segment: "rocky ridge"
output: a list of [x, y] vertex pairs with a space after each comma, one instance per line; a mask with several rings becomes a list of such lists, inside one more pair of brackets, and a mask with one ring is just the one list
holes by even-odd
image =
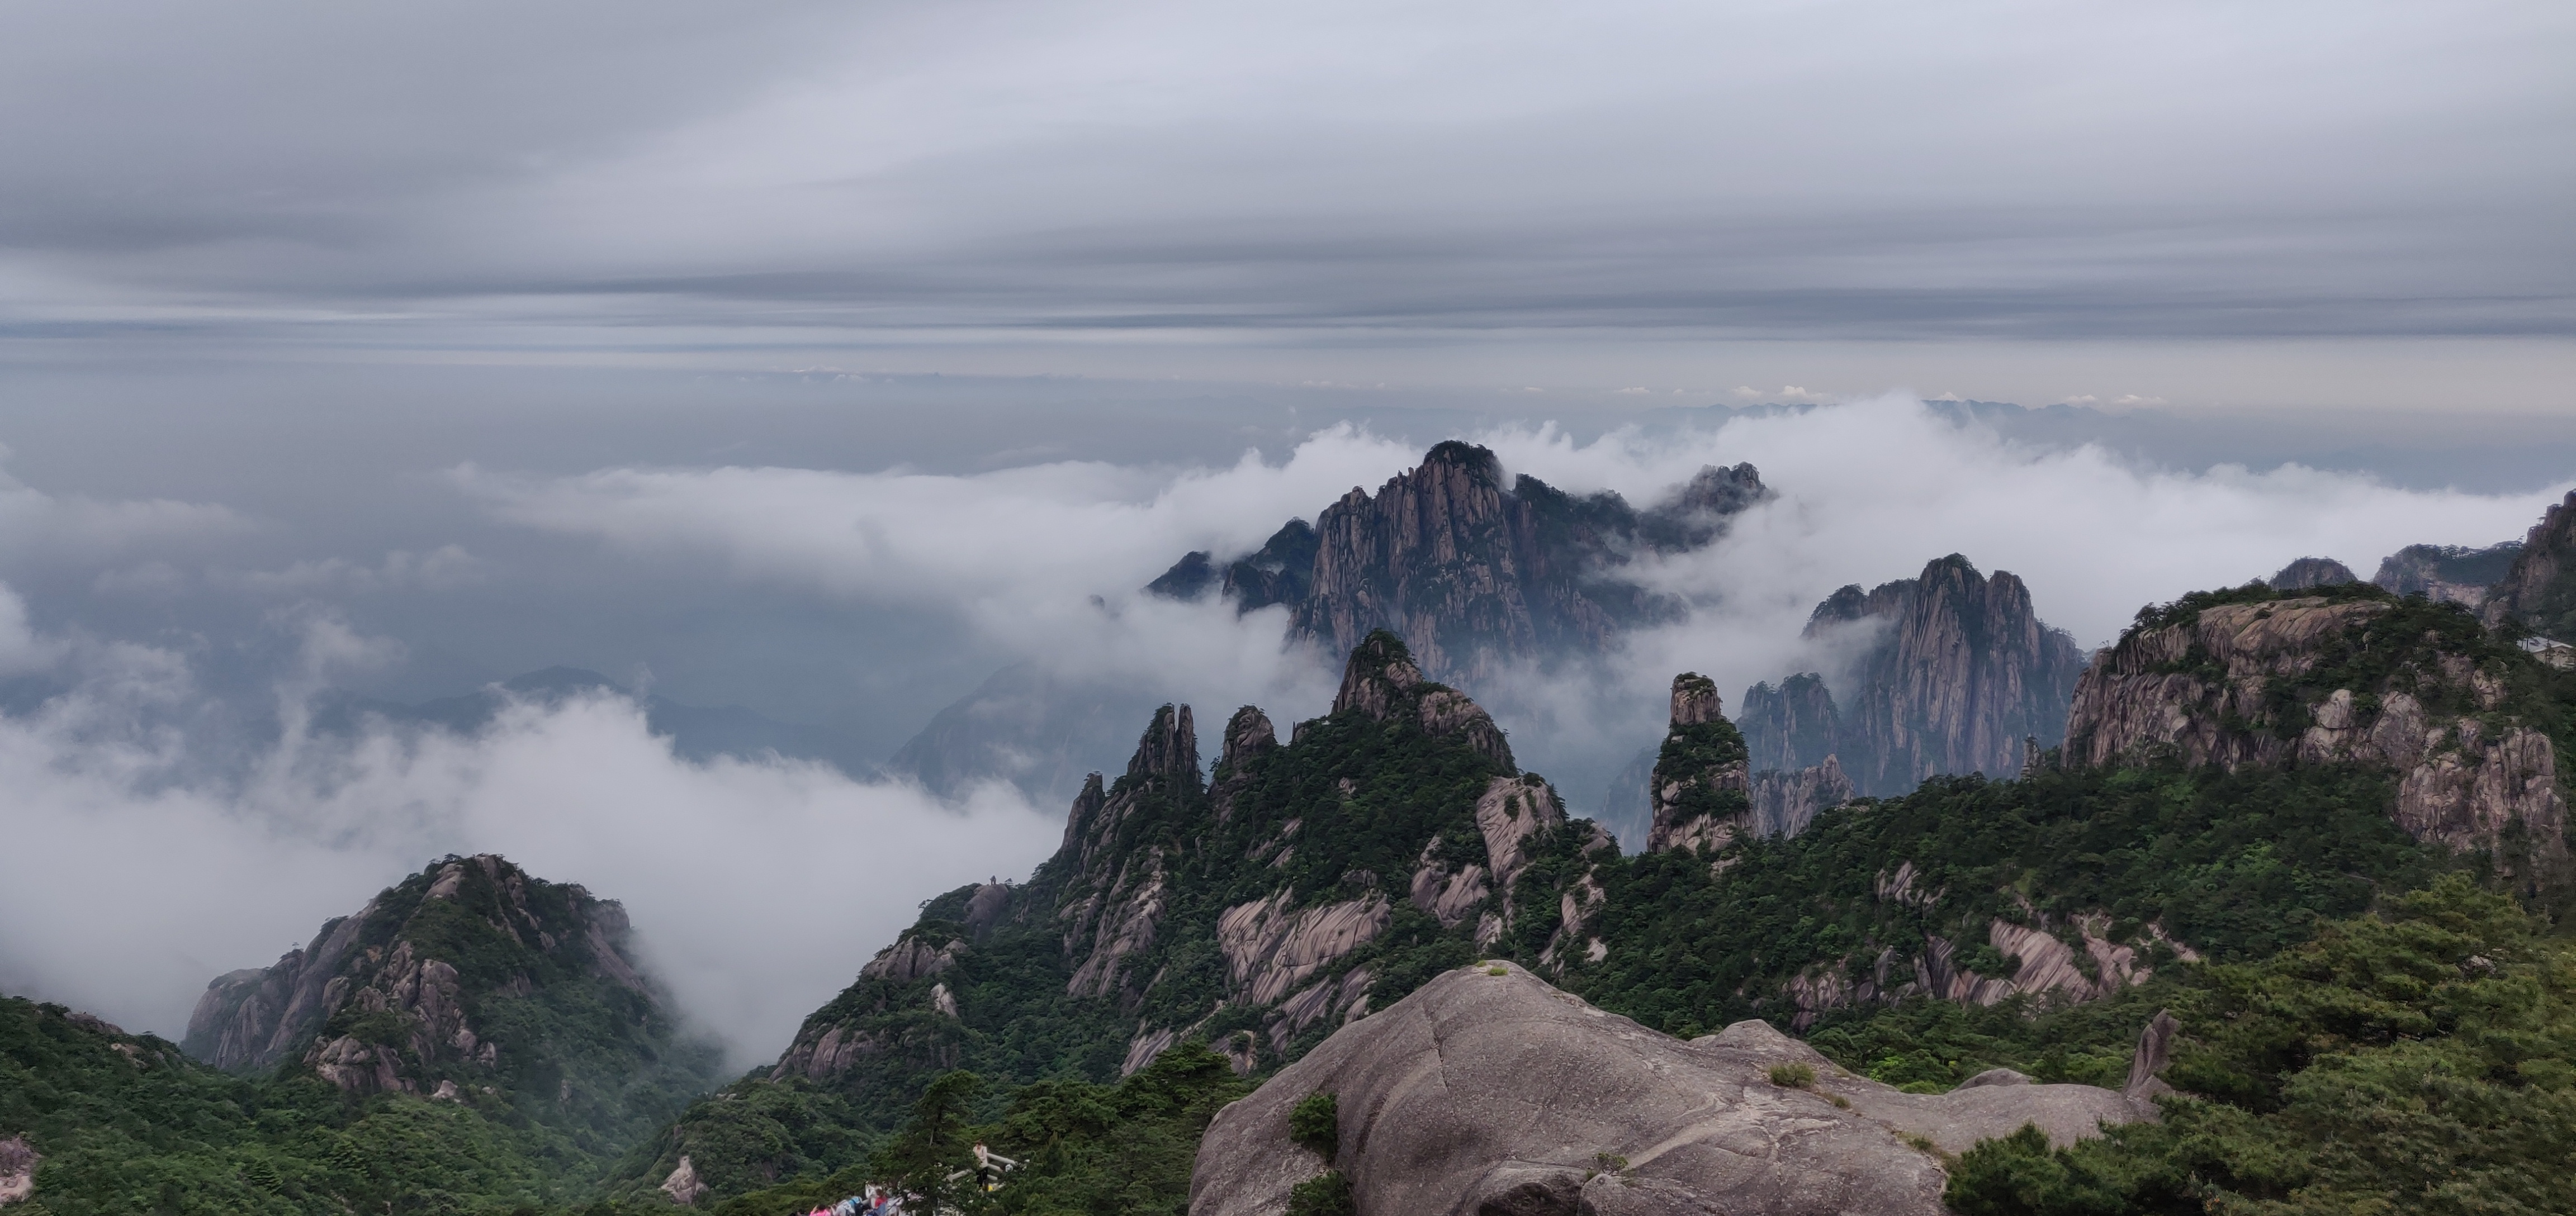
[[2000, 777], [2018, 773], [2026, 758], [2026, 739], [2051, 747], [2063, 737], [2065, 712], [2085, 659], [2070, 637], [2038, 620], [2025, 584], [2006, 571], [1987, 577], [1956, 554], [1929, 563], [1920, 576], [1864, 591], [1857, 585], [1842, 587], [1816, 608], [1804, 633], [1810, 641], [1832, 646], [1866, 638], [1846, 695], [1836, 699], [1812, 673], [1748, 690], [1743, 732], [1761, 763], [1786, 769], [1814, 764], [1833, 754], [1859, 793], [1880, 796], [1902, 794], [1930, 775], [1977, 773]]
[[1358, 486], [1319, 513], [1312, 526], [1292, 520], [1254, 553], [1221, 565], [1207, 552], [1188, 554], [1148, 590], [1185, 599], [1216, 589], [1243, 611], [1284, 604], [1290, 612], [1290, 634], [1345, 654], [1377, 628], [1396, 633], [1428, 674], [1443, 680], [1483, 680], [1511, 665], [1567, 653], [1601, 653], [1628, 627], [1675, 617], [1681, 606], [1618, 575], [1635, 554], [1693, 549], [1722, 535], [1727, 519], [1769, 496], [1752, 465], [1704, 469], [1654, 507], [1640, 512], [1613, 492], [1575, 497], [1524, 474], [1506, 483], [1497, 457], [1482, 447], [1451, 440], [1431, 447], [1418, 467], [1389, 480], [1373, 494]]
[[2229, 768], [2353, 764], [2384, 768], [2396, 778], [2395, 818], [2413, 837], [2455, 849], [2489, 851], [2511, 866], [2564, 855], [2565, 806], [2551, 737], [2532, 708], [2538, 662], [2483, 630], [2461, 607], [2393, 596], [2364, 584], [2323, 594], [2291, 594], [2255, 588], [2189, 597], [2143, 620], [2097, 657], [2079, 685], [2068, 727], [2066, 762], [2097, 767], [2165, 751], [2187, 764]]
[[[758, 1085], [806, 1087], [862, 1120], [900, 1111], [912, 1087], [951, 1067], [1006, 1079], [1076, 1068], [1101, 1080], [1136, 1071], [1185, 1038], [1207, 1042], [1246, 1073], [1288, 1061], [1421, 983], [1432, 960], [1454, 962], [1509, 939], [1562, 935], [1560, 883], [1530, 877], [1567, 850], [1609, 849], [1606, 836], [1570, 834], [1561, 801], [1543, 779], [1516, 770], [1503, 732], [1466, 695], [1427, 679], [1399, 638], [1379, 630], [1352, 650], [1331, 714], [1299, 724], [1283, 744], [1266, 714], [1247, 705], [1228, 718], [1214, 767], [1203, 777], [1192, 709], [1176, 705], [1157, 710], [1121, 777], [1093, 777], [1074, 801], [1059, 850], [1024, 883], [978, 884], [929, 902], [919, 922], [868, 963], [853, 986], [813, 1015]], [[720, 1198], [797, 1171], [801, 1149], [746, 1159], [738, 1144], [795, 1142], [795, 1127], [728, 1130], [774, 1098], [708, 1103], [673, 1130], [652, 1170], [664, 1182], [688, 1158], [690, 1180]]]
[[[1913, 1095], [1851, 1074], [1764, 1023], [1746, 1022], [1685, 1042], [1600, 1010], [1514, 966], [1499, 964], [1450, 971], [1380, 1014], [1345, 1030], [1218, 1115], [1201, 1144], [1191, 1187], [1192, 1216], [1264, 1216], [1287, 1209], [1292, 1188], [1332, 1167], [1345, 1177], [1359, 1212], [1511, 1213], [1517, 1216], [1676, 1216], [1705, 1213], [1943, 1213], [1944, 1155], [2036, 1123], [2056, 1145], [2101, 1134], [2101, 1126], [2155, 1118], [2151, 1102], [2172, 1020], [2147, 1028], [2128, 1090], [2037, 1084], [2010, 1070], [1994, 1070], [1945, 1095]], [[1289, 1140], [1289, 1109], [1315, 1093], [1334, 1094], [1338, 1124], [1331, 1158]]]

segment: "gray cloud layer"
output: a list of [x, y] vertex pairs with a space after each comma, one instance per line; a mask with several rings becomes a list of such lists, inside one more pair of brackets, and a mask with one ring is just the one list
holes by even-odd
[[2576, 241], [2567, 224], [2576, 24], [2563, 4], [2066, 6], [2045, 4], [1405, 5], [826, 6], [779, 2], [714, 9], [668, 4], [333, 10], [282, 4], [17, 7], [0, 24], [0, 153], [13, 166], [0, 219], [0, 324], [19, 337], [206, 328], [326, 341], [493, 340], [504, 328], [564, 327], [597, 344], [847, 337], [1212, 332], [1240, 341], [1617, 329], [1759, 337], [2569, 336]]

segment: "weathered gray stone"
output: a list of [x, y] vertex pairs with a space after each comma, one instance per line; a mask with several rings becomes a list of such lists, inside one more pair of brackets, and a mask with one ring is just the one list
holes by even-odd
[[[2118, 1092], [2077, 1085], [1989, 1084], [1944, 1095], [1909, 1095], [1843, 1072], [1806, 1046], [1756, 1021], [1686, 1043], [1595, 1008], [1512, 965], [1497, 976], [1482, 966], [1445, 974], [1388, 1009], [1358, 1020], [1217, 1117], [1202, 1143], [1192, 1184], [1192, 1216], [1276, 1216], [1292, 1186], [1323, 1171], [1326, 1162], [1288, 1141], [1288, 1111], [1312, 1092], [1334, 1092], [1341, 1118], [1336, 1167], [1350, 1179], [1360, 1212], [1469, 1216], [1648, 1216], [1942, 1213], [1943, 1166], [1908, 1137], [1950, 1153], [2033, 1122], [2061, 1144], [2152, 1112]], [[1817, 1076], [1812, 1089], [1772, 1084], [1771, 1066], [1805, 1063]]]

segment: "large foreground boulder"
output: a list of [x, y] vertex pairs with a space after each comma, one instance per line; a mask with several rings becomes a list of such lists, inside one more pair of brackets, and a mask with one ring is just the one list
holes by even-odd
[[[1842, 1071], [1810, 1048], [1756, 1021], [1684, 1043], [1595, 1008], [1516, 967], [1497, 965], [1450, 972], [1391, 1007], [1354, 1023], [1218, 1116], [1200, 1146], [1191, 1188], [1191, 1216], [1278, 1216], [1295, 1185], [1336, 1166], [1348, 1179], [1360, 1216], [1635, 1216], [1942, 1213], [1943, 1168], [1938, 1157], [2034, 1123], [2060, 1144], [2097, 1133], [2101, 1125], [2154, 1117], [2146, 1096], [2078, 1085], [2042, 1085], [2000, 1069], [1945, 1095], [1910, 1095]], [[1290, 1141], [1290, 1110], [1317, 1091], [1335, 1094], [1339, 1121], [1335, 1161]]]

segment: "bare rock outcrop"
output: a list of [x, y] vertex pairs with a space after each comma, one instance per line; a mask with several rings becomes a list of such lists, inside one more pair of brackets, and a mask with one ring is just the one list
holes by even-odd
[[1163, 829], [1204, 791], [1191, 707], [1166, 705], [1157, 711], [1141, 738], [1125, 774], [1111, 790], [1103, 791], [1096, 773], [1087, 781], [1068, 818], [1064, 843], [1054, 861], [1065, 895], [1056, 913], [1068, 957], [1077, 962], [1066, 991], [1073, 996], [1095, 997], [1122, 991], [1128, 960], [1152, 948], [1168, 909], [1169, 858]]
[[[1551, 1216], [1618, 1212], [1939, 1215], [1945, 1177], [1940, 1160], [1908, 1138], [1954, 1153], [2032, 1122], [2061, 1144], [2153, 1113], [2122, 1093], [2083, 1086], [1992, 1083], [1936, 1096], [1909, 1095], [1842, 1072], [1810, 1049], [1755, 1021], [1686, 1043], [1598, 1010], [1515, 967], [1450, 972], [1385, 1010], [1352, 1023], [1246, 1098], [1221, 1111], [1201, 1143], [1191, 1189], [1192, 1216], [1269, 1216], [1284, 1209], [1289, 1189], [1326, 1168], [1321, 1157], [1288, 1141], [1288, 1112], [1311, 1093], [1334, 1093], [1340, 1115], [1337, 1160], [1361, 1212], [1480, 1213]], [[1780, 1064], [1805, 1065], [1816, 1077], [1811, 1088], [1774, 1084], [1769, 1070]]]
[[1835, 755], [1827, 755], [1818, 765], [1792, 771], [1769, 770], [1754, 772], [1749, 780], [1750, 830], [1756, 836], [1795, 837], [1821, 812], [1850, 801], [1856, 792]]
[[1391, 906], [1383, 896], [1298, 908], [1293, 890], [1283, 889], [1268, 897], [1226, 909], [1217, 920], [1218, 945], [1227, 963], [1229, 987], [1244, 1005], [1259, 1006], [1273, 1003], [1384, 930], [1391, 916]]
[[677, 1206], [689, 1207], [710, 1188], [698, 1178], [692, 1158], [684, 1153], [680, 1158], [678, 1165], [659, 1187]]
[[1332, 712], [1357, 712], [1381, 722], [1407, 718], [1417, 721], [1431, 734], [1459, 739], [1509, 773], [1516, 770], [1508, 743], [1488, 713], [1461, 692], [1426, 680], [1404, 641], [1394, 634], [1380, 629], [1369, 634], [1350, 654]]
[[2349, 567], [2334, 559], [2314, 556], [2295, 559], [2264, 582], [2278, 590], [2303, 590], [2317, 587], [2347, 584], [2359, 581], [2358, 577]]
[[1292, 520], [1253, 553], [1222, 565], [1208, 552], [1189, 553], [1147, 588], [1151, 593], [1188, 600], [1216, 587], [1243, 612], [1280, 604], [1289, 610], [1291, 635], [1345, 653], [1378, 628], [1400, 635], [1433, 678], [1474, 682], [1510, 665], [1568, 652], [1600, 653], [1624, 628], [1677, 616], [1680, 604], [1619, 575], [1636, 553], [1693, 549], [1721, 536], [1730, 518], [1769, 496], [1753, 466], [1705, 467], [1647, 511], [1636, 510], [1614, 493], [1573, 496], [1526, 475], [1507, 481], [1493, 452], [1452, 440], [1431, 447], [1418, 467], [1389, 479], [1373, 494], [1359, 486], [1321, 510], [1312, 526]]
[[1860, 794], [1877, 796], [1904, 794], [1930, 775], [1975, 773], [2008, 778], [2022, 770], [2026, 737], [2051, 747], [2064, 737], [2066, 711], [2086, 659], [2070, 637], [2037, 618], [2026, 585], [2006, 571], [1985, 577], [1961, 555], [1931, 561], [1916, 579], [1890, 582], [1866, 592], [1856, 585], [1843, 587], [1817, 607], [1805, 631], [1808, 638], [1825, 642], [1855, 634], [1871, 638], [1853, 670], [1853, 685], [1839, 699], [1834, 752]]
[[[2080, 683], [2068, 725], [2067, 761], [2097, 766], [2164, 749], [2190, 765], [2280, 767], [2348, 762], [2384, 767], [2398, 776], [2395, 818], [2412, 836], [2456, 849], [2496, 849], [2516, 823], [2536, 850], [2554, 856], [2563, 852], [2565, 812], [2549, 736], [2507, 713], [2509, 663], [2525, 660], [2497, 646], [2472, 654], [2415, 625], [2383, 626], [2399, 605], [2390, 599], [2297, 597], [2207, 606], [2185, 621], [2133, 629], [2097, 658]], [[2380, 664], [2354, 687], [2335, 687], [2310, 701], [2294, 691], [2314, 684], [2323, 662], [2367, 650]]]
[[0, 1206], [31, 1199], [34, 1193], [36, 1170], [42, 1158], [21, 1134], [0, 1139]]
[[1819, 765], [1828, 757], [1837, 757], [1842, 744], [1840, 716], [1832, 696], [1819, 673], [1809, 672], [1787, 677], [1776, 687], [1765, 681], [1746, 689], [1737, 725], [1747, 744], [1749, 763], [1757, 770], [1795, 771]]

